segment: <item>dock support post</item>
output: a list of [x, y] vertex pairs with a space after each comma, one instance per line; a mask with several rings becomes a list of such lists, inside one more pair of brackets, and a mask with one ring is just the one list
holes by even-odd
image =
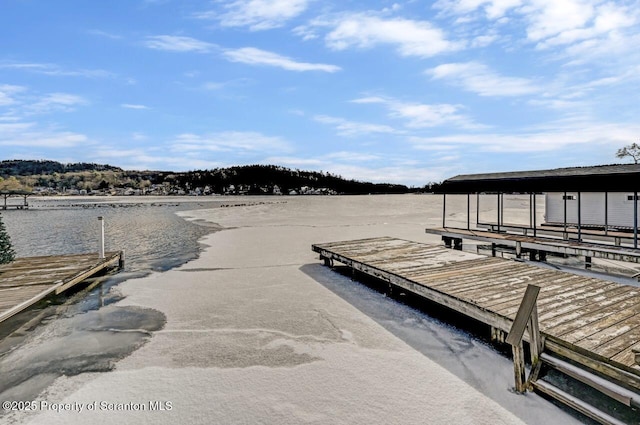
[[521, 341], [519, 344], [512, 346], [513, 358], [514, 365], [515, 385], [515, 391], [522, 394], [526, 392], [526, 375], [524, 355], [523, 345]]
[[581, 207], [581, 191], [577, 192], [578, 212], [577, 211], [578, 217], [578, 241], [581, 242], [582, 240], [582, 225], [581, 214], [582, 216]]
[[592, 268], [592, 257], [588, 256], [585, 256], [585, 269], [589, 270], [590, 269]]
[[480, 194], [478, 191], [476, 194], [476, 227], [480, 221]]
[[329, 267], [333, 267], [334, 263], [333, 264], [333, 259], [323, 256], [321, 256], [320, 259], [323, 260], [325, 266]]
[[608, 236], [608, 192], [605, 191], [604, 196], [605, 197], [604, 202], [604, 210], [605, 208], [604, 215], [604, 234]]
[[638, 249], [638, 192], [634, 192], [634, 249]]
[[568, 240], [567, 223], [567, 193], [565, 190], [563, 197], [563, 205], [564, 209], [563, 226], [564, 231], [563, 234], [563, 239]]
[[527, 326], [529, 326], [531, 353], [534, 361], [534, 353], [536, 363], [539, 358], [540, 352], [540, 338], [536, 304], [538, 295], [540, 290], [539, 286], [529, 284], [526, 290], [521, 303], [506, 340], [512, 346], [514, 366], [515, 382], [515, 391], [523, 394], [526, 390], [526, 381], [524, 357], [522, 340]]
[[497, 232], [500, 233], [501, 229], [501, 218], [502, 220], [501, 213], [501, 194], [499, 191], [497, 194]]
[[516, 253], [516, 258], [520, 259], [522, 256], [522, 248], [521, 243], [520, 241], [516, 241], [516, 245], [515, 249]]
[[470, 220], [471, 222], [470, 215], [470, 193], [467, 193], [467, 230], [470, 230]]
[[100, 225], [100, 229], [99, 250], [99, 259], [105, 259], [105, 242], [104, 221], [104, 217], [100, 216], [98, 218]]
[[503, 343], [505, 342], [506, 334], [502, 329], [491, 326], [491, 340], [492, 342]]
[[446, 193], [443, 193], [443, 204], [442, 221], [442, 225], [443, 229], [446, 228]]
[[125, 265], [126, 256], [125, 254], [125, 250], [121, 250], [120, 255], [119, 262], [118, 267], [119, 265], [119, 269], [124, 269]]
[[536, 193], [535, 191], [533, 194], [533, 236], [536, 237], [537, 235], [537, 219], [536, 215], [537, 207], [536, 202], [537, 198]]

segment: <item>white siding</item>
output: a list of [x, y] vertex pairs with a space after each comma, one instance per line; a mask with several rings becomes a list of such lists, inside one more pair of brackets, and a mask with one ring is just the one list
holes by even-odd
[[[628, 197], [634, 195], [631, 193], [617, 193], [613, 192], [608, 194], [608, 225], [612, 227], [633, 227], [633, 200], [628, 200]], [[583, 192], [581, 195], [581, 225], [605, 225], [605, 196], [603, 192]], [[564, 207], [563, 192], [546, 193], [546, 198], [545, 221], [551, 223], [564, 223]], [[576, 192], [567, 192], [568, 197], [573, 196], [576, 198], [567, 200], [567, 224], [578, 224], [578, 201]]]

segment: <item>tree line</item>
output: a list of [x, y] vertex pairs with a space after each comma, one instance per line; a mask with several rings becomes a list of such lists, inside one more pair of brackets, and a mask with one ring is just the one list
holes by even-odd
[[326, 189], [329, 193], [344, 194], [371, 194], [383, 193], [394, 194], [431, 191], [437, 187], [437, 183], [431, 183], [419, 188], [409, 187], [400, 184], [364, 182], [321, 171], [307, 171], [272, 165], [251, 165], [182, 172], [156, 171], [131, 171], [108, 165], [88, 163], [64, 164], [54, 161], [9, 160], [0, 162], [0, 190], [31, 190], [35, 188], [46, 188], [60, 192], [71, 190], [80, 190], [88, 192], [103, 191], [118, 188], [125, 188], [146, 191], [154, 190], [160, 186], [169, 193], [183, 192], [187, 193], [207, 188], [207, 193], [216, 194], [263, 194], [299, 192], [304, 188]]

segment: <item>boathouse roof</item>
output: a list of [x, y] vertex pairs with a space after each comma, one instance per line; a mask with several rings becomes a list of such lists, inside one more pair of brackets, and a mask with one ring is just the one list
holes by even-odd
[[640, 164], [623, 164], [621, 165], [607, 165], [584, 167], [575, 167], [528, 171], [459, 175], [448, 179], [443, 182], [439, 192], [444, 193], [513, 192], [557, 192], [572, 191], [595, 192], [629, 192], [640, 191]]

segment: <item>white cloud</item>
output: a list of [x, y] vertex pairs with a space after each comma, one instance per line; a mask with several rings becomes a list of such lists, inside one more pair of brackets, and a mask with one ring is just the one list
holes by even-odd
[[49, 113], [59, 111], [66, 112], [73, 111], [76, 106], [84, 105], [88, 103], [85, 99], [80, 96], [66, 93], [51, 93], [41, 98], [37, 101], [27, 106], [26, 109], [31, 113]]
[[4, 124], [0, 123], [0, 146], [14, 146], [28, 148], [40, 147], [51, 148], [69, 148], [81, 145], [86, 145], [89, 140], [85, 135], [77, 133], [39, 127], [36, 123], [30, 122], [19, 122], [21, 123]]
[[169, 51], [184, 52], [192, 52], [205, 53], [214, 49], [216, 45], [193, 38], [184, 36], [159, 35], [157, 36], [148, 36], [143, 44], [147, 47], [152, 49]]
[[171, 145], [172, 150], [183, 153], [197, 153], [205, 151], [222, 152], [232, 152], [236, 154], [241, 154], [251, 152], [264, 152], [268, 153], [277, 152], [285, 152], [291, 149], [290, 144], [284, 140], [278, 137], [268, 136], [255, 132], [228, 131], [224, 132], [201, 135], [189, 133], [178, 135]]
[[573, 146], [577, 147], [582, 145], [589, 146], [597, 145], [616, 146], [622, 146], [628, 144], [630, 140], [634, 140], [640, 132], [640, 125], [628, 125], [616, 123], [598, 123], [584, 118], [570, 121], [551, 122], [544, 126], [521, 130], [510, 133], [491, 133], [453, 134], [445, 136], [431, 137], [413, 137], [409, 139], [416, 149], [423, 150], [433, 150], [435, 146], [443, 147], [452, 146], [461, 149], [472, 145], [480, 151], [499, 152], [549, 152], [556, 151]]
[[0, 84], [0, 106], [5, 106], [14, 104], [16, 101], [13, 96], [17, 93], [24, 91], [26, 88], [21, 86], [4, 84]]
[[224, 55], [232, 62], [238, 62], [253, 65], [258, 65], [278, 67], [286, 70], [295, 71], [319, 71], [332, 73], [340, 70], [341, 68], [334, 65], [314, 63], [298, 62], [290, 58], [274, 53], [251, 47], [247, 47], [238, 49], [225, 51]]
[[[622, 50], [629, 51], [637, 50], [637, 38], [639, 34], [640, 12], [637, 1], [617, 2], [597, 0], [440, 0], [433, 6], [447, 14], [458, 16], [457, 21], [461, 24], [474, 24], [479, 19], [484, 18], [499, 25], [514, 19], [516, 25], [525, 28], [525, 42], [533, 44], [540, 49], [565, 48], [566, 53], [575, 56], [583, 55], [595, 59], [595, 55], [590, 49], [596, 49], [601, 56]], [[583, 49], [571, 49], [579, 45], [583, 45]], [[617, 43], [610, 43], [610, 39], [615, 39]], [[612, 51], [607, 49], [614, 46]]]
[[125, 103], [120, 105], [123, 108], [130, 109], [143, 110], [148, 109], [150, 108], [146, 106], [141, 104], [131, 104]]
[[379, 133], [388, 134], [397, 133], [397, 131], [391, 127], [386, 125], [348, 121], [342, 118], [333, 117], [324, 115], [316, 115], [313, 120], [321, 123], [334, 126], [338, 134], [342, 136], [356, 136], [374, 133]]
[[533, 80], [517, 77], [508, 77], [502, 76], [496, 73], [483, 64], [476, 62], [469, 62], [465, 63], [451, 63], [440, 65], [434, 68], [427, 70], [426, 74], [431, 76], [435, 80], [443, 79], [481, 96], [519, 96], [532, 94], [540, 92], [542, 88], [536, 85]]
[[287, 21], [303, 13], [308, 7], [310, 0], [237, 0], [224, 5], [225, 12], [219, 12], [216, 10], [209, 11], [197, 14], [196, 17], [204, 19], [213, 19], [219, 21], [221, 26], [232, 27], [248, 27], [253, 31], [270, 29], [283, 26]]
[[123, 38], [121, 35], [119, 35], [96, 29], [97, 30], [89, 30], [88, 32], [89, 34], [98, 36], [114, 40], [119, 40]]
[[390, 98], [377, 97], [366, 97], [353, 100], [350, 102], [361, 104], [383, 104], [389, 111], [389, 116], [393, 118], [406, 120], [406, 127], [415, 129], [436, 127], [446, 125], [452, 125], [464, 128], [481, 128], [482, 126], [476, 124], [468, 117], [460, 113], [462, 108], [460, 105], [446, 104], [426, 104], [411, 102], [405, 102]]
[[522, 5], [523, 0], [439, 0], [434, 4], [434, 8], [442, 10], [448, 13], [451, 13], [459, 15], [466, 15], [481, 10], [488, 19], [498, 19], [503, 17], [509, 10]]
[[343, 15], [334, 20], [317, 21], [311, 25], [322, 26], [328, 26], [332, 28], [325, 38], [326, 44], [331, 48], [337, 50], [344, 50], [348, 48], [371, 48], [381, 44], [394, 45], [402, 56], [408, 56], [429, 57], [444, 53], [459, 50], [463, 47], [462, 43], [449, 41], [443, 31], [427, 21], [422, 21], [399, 18], [386, 19], [372, 14], [359, 13]]
[[38, 63], [18, 63], [12, 62], [10, 63], [0, 63], [0, 69], [9, 69], [22, 70], [33, 73], [52, 76], [59, 76], [64, 77], [69, 76], [73, 77], [75, 76], [89, 78], [109, 78], [115, 76], [112, 73], [104, 70], [96, 69], [88, 69], [68, 70], [54, 64]]
[[220, 162], [191, 156], [166, 155], [160, 152], [164, 152], [164, 148], [146, 148], [124, 149], [120, 146], [113, 146], [96, 150], [91, 152], [91, 161], [99, 163], [112, 163], [116, 162], [121, 168], [132, 170], [167, 170], [176, 171], [202, 169], [210, 169], [225, 165]]

